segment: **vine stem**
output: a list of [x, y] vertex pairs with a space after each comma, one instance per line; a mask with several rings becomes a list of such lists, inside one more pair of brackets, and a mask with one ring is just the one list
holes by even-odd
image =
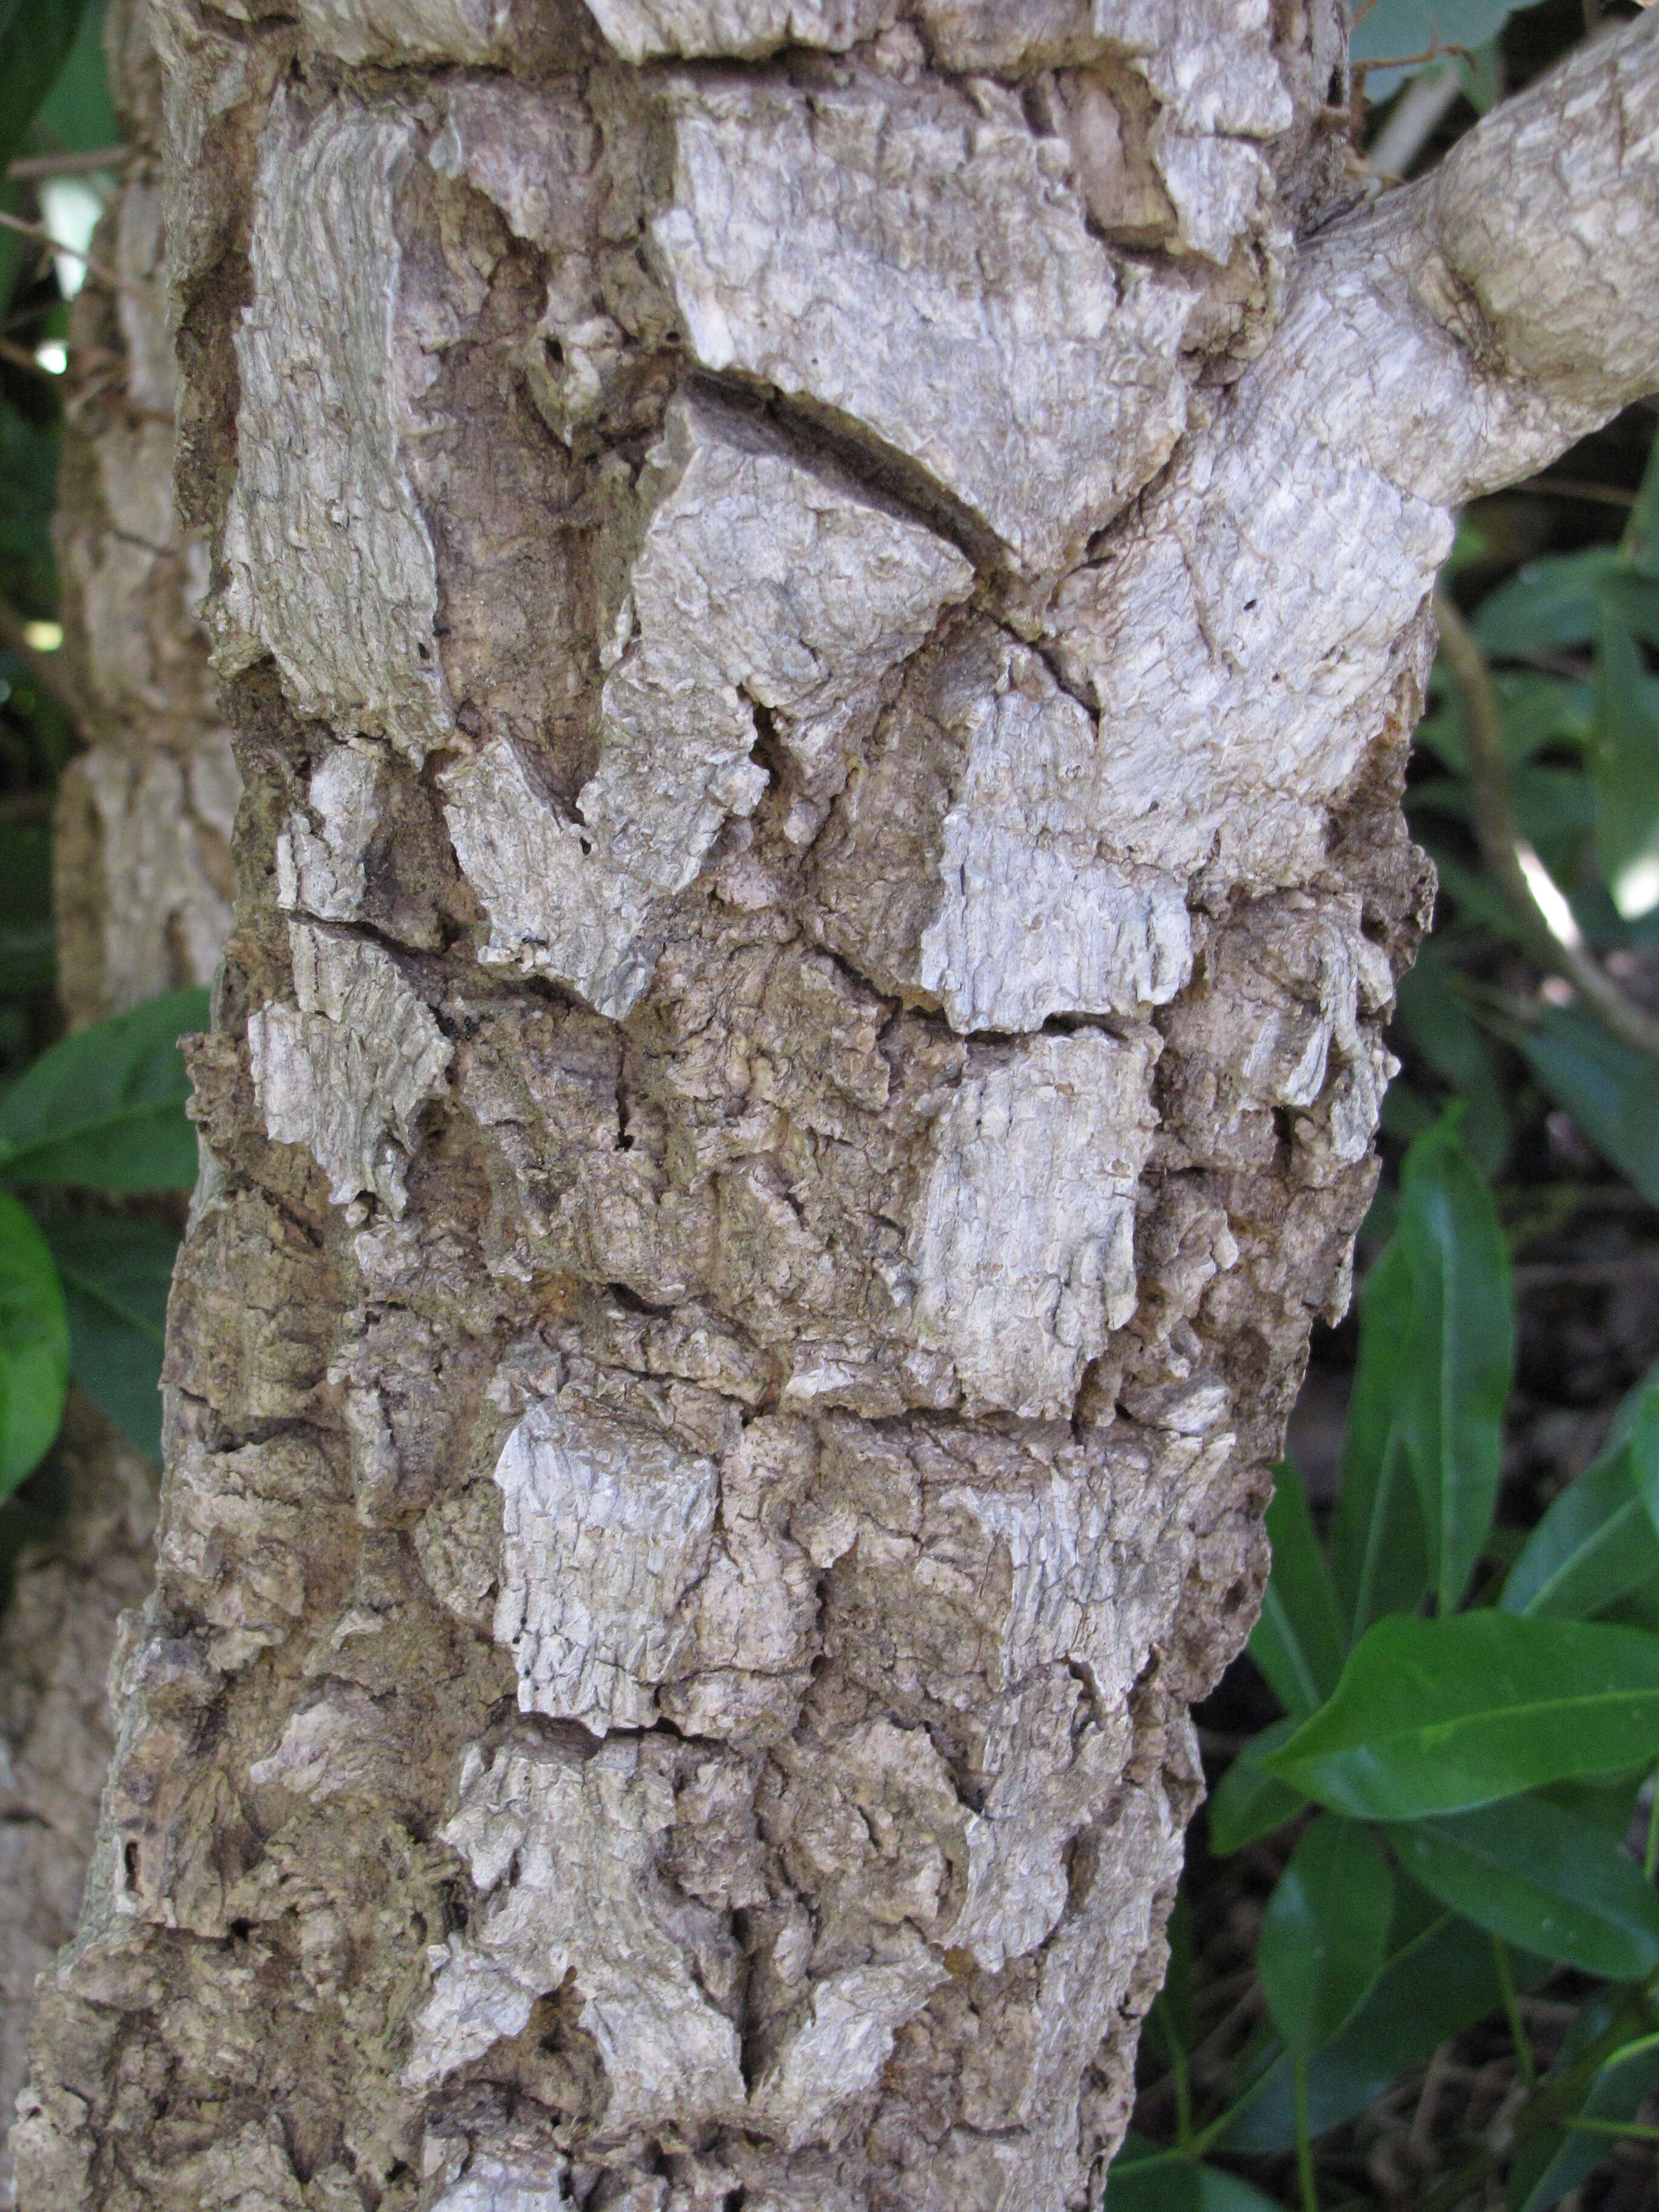
[[1475, 830], [1485, 860], [1528, 942], [1543, 962], [1567, 981], [1615, 1036], [1644, 1054], [1659, 1054], [1659, 1021], [1632, 1002], [1584, 946], [1567, 902], [1519, 826], [1509, 778], [1498, 698], [1486, 655], [1448, 593], [1437, 592], [1435, 607], [1442, 645], [1462, 702]]

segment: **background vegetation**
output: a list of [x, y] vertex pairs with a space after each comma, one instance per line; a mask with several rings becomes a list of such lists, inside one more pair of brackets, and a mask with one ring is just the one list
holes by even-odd
[[53, 1451], [70, 1376], [142, 1452], [160, 1460], [159, 1371], [166, 1300], [182, 1211], [177, 1195], [195, 1180], [196, 1144], [183, 1109], [188, 1087], [174, 1039], [206, 1024], [206, 994], [179, 992], [56, 1042], [51, 820], [58, 781], [78, 739], [52, 657], [61, 646], [51, 525], [66, 411], [110, 366], [70, 357], [69, 301], [82, 283], [106, 281], [90, 239], [123, 160], [101, 52], [101, 6], [78, 0], [0, 0], [0, 1573], [24, 1543], [46, 1533], [63, 1499]]

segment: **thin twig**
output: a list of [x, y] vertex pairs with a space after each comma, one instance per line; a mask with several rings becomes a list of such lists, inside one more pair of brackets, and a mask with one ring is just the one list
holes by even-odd
[[1352, 64], [1356, 74], [1395, 68], [1417, 67], [1445, 58], [1459, 58], [1474, 67], [1476, 57], [1473, 50], [1457, 44], [1437, 43], [1424, 52], [1412, 55], [1370, 58]]
[[24, 621], [9, 604], [0, 599], [0, 647], [21, 661], [32, 681], [55, 701], [72, 720], [78, 720], [75, 702], [51, 659], [28, 642]]
[[17, 345], [9, 339], [0, 336], [0, 358], [17, 368], [54, 385], [61, 381], [59, 373], [49, 370], [25, 349]]
[[124, 145], [113, 145], [100, 149], [19, 158], [9, 163], [6, 173], [9, 179], [16, 181], [43, 179], [62, 175], [85, 174], [123, 166], [131, 157], [131, 149]]
[[19, 218], [0, 210], [0, 226], [81, 262], [90, 277], [150, 304], [153, 296], [149, 288], [125, 276], [84, 252], [58, 239], [43, 225]]
[[1485, 654], [1448, 594], [1437, 592], [1434, 603], [1443, 649], [1462, 701], [1474, 826], [1484, 859], [1537, 955], [1577, 992], [1613, 1035], [1641, 1053], [1659, 1054], [1659, 1021], [1630, 1000], [1564, 921], [1552, 918], [1539, 894], [1541, 889], [1568, 918], [1567, 903], [1520, 829], [1509, 780], [1498, 699]]
[[1636, 494], [1630, 490], [1569, 477], [1545, 477], [1508, 487], [1508, 494], [1534, 497], [1554, 497], [1612, 506], [1627, 512], [1636, 505]]

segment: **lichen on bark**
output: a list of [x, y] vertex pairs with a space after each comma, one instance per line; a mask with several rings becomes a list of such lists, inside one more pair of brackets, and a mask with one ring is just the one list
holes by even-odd
[[[1314, 1316], [1342, 1310], [1388, 1060], [1380, 1032], [1431, 890], [1398, 810], [1450, 509], [1659, 379], [1652, 320], [1659, 94], [1651, 27], [1620, 34], [1486, 127], [1439, 181], [1345, 211], [1340, 17], [1333, 6], [645, 0], [528, 10], [358, 3], [238, 22], [164, 0], [173, 108], [172, 280], [191, 394], [182, 488], [217, 549], [213, 618], [246, 781], [237, 921], [195, 1075], [206, 1166], [173, 1297], [161, 1575], [122, 1659], [123, 1726], [83, 1925], [45, 1995], [21, 2155], [40, 2205], [791, 2212], [1050, 2212], [1099, 2203], [1200, 1777], [1187, 1711], [1243, 1640], [1264, 1570], [1260, 1516]], [[1532, 176], [1623, 240], [1600, 382], [1462, 208], [1488, 163]], [[1556, 166], [1547, 124], [1587, 118]]]

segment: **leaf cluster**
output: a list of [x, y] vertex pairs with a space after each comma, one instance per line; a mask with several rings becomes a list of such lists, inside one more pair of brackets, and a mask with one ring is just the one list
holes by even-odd
[[[1285, 1711], [1234, 1759], [1208, 1808], [1210, 1849], [1224, 1856], [1293, 1822], [1297, 1838], [1262, 1920], [1255, 1965], [1271, 2030], [1251, 2052], [1226, 2110], [1196, 2124], [1185, 2095], [1174, 2146], [1133, 2145], [1110, 2179], [1113, 2212], [1156, 2202], [1153, 2177], [1189, 2168], [1224, 2206], [1267, 2203], [1213, 2163], [1217, 2154], [1297, 2149], [1305, 2206], [1317, 2203], [1311, 2145], [1423, 2064], [1445, 2039], [1503, 2007], [1531, 2073], [1516, 1995], [1564, 1967], [1597, 1988], [1556, 2063], [1521, 2107], [1507, 2186], [1512, 2212], [1547, 2212], [1586, 2177], [1659, 2080], [1659, 1893], [1653, 1884], [1656, 1826], [1644, 1860], [1626, 1841], [1659, 1759], [1659, 1369], [1628, 1396], [1595, 1462], [1552, 1505], [1506, 1568], [1496, 1565], [1492, 1540], [1515, 1328], [1508, 1258], [1493, 1199], [1451, 1109], [1409, 1149], [1395, 1231], [1364, 1285], [1358, 1358], [1328, 1540], [1322, 1541], [1295, 1466], [1281, 1462], [1267, 1518], [1273, 1565], [1249, 1653]], [[1153, 2023], [1166, 2057], [1184, 2053], [1176, 2004], [1165, 1991]], [[1464, 2179], [1472, 2189], [1492, 2161], [1485, 2153]]]

